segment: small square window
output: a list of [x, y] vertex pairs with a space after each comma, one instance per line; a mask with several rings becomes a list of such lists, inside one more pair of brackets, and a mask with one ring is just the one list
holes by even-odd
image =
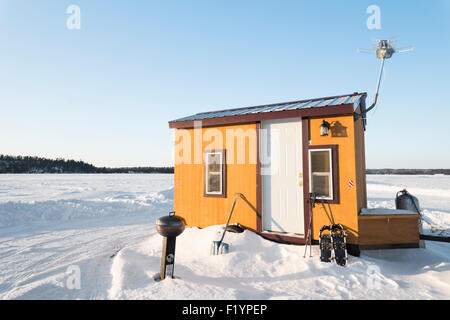
[[334, 177], [333, 158], [333, 148], [329, 148], [316, 146], [314, 148], [309, 150], [310, 181], [310, 192], [315, 193], [317, 198], [331, 201], [336, 200], [337, 184]]

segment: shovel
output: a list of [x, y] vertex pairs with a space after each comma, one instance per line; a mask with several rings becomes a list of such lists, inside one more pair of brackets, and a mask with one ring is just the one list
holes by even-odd
[[218, 255], [225, 254], [229, 252], [229, 244], [223, 242], [231, 217], [234, 210], [237, 199], [244, 197], [243, 196], [243, 195], [238, 193], [235, 198], [228, 218], [224, 231], [220, 240], [218, 241], [213, 241], [211, 248], [211, 255]]

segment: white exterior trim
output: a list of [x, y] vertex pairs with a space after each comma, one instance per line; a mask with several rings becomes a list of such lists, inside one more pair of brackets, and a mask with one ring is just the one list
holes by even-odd
[[[205, 194], [210, 195], [221, 195], [223, 192], [222, 188], [223, 186], [223, 154], [222, 152], [212, 151], [210, 151], [205, 152], [205, 164], [206, 168], [205, 173], [206, 171], [205, 178], [205, 185], [206, 187]], [[220, 171], [218, 172], [209, 172], [208, 163], [208, 156], [210, 155], [219, 155], [220, 157]], [[209, 180], [208, 178], [210, 174], [216, 175], [220, 175], [220, 182], [219, 187], [220, 185], [220, 191], [216, 192], [209, 192]]]
[[332, 156], [333, 150], [330, 148], [322, 148], [320, 149], [309, 149], [308, 155], [309, 161], [309, 175], [310, 173], [309, 186], [309, 187], [312, 193], [313, 189], [313, 175], [311, 163], [311, 152], [322, 151], [327, 151], [329, 152], [329, 156], [330, 172], [328, 173], [323, 173], [319, 172], [314, 175], [321, 176], [329, 176], [329, 183], [330, 197], [318, 196], [317, 195], [317, 199], [330, 200], [334, 200], [333, 177], [334, 171], [333, 164], [333, 160]]

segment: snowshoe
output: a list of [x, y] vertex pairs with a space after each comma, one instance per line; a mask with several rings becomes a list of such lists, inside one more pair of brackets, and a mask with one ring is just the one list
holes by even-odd
[[331, 227], [331, 235], [334, 252], [334, 258], [337, 264], [341, 266], [345, 266], [347, 261], [346, 242], [346, 233], [342, 225], [338, 224], [333, 224]]
[[[320, 260], [323, 262], [331, 262], [332, 258], [331, 259], [332, 249], [331, 228], [329, 225], [324, 225], [321, 229], [319, 234], [320, 248]], [[328, 234], [323, 232], [328, 231]]]

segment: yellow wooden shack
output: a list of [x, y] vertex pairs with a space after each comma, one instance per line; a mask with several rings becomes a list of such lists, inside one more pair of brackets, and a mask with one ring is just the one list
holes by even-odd
[[[256, 232], [265, 238], [286, 243], [304, 244], [312, 211], [312, 237], [317, 242], [321, 226], [334, 222], [342, 224], [348, 235], [347, 242], [357, 250], [361, 248], [402, 247], [417, 247], [419, 242], [418, 223], [419, 215], [414, 213], [398, 215], [362, 215], [362, 208], [367, 208], [365, 152], [364, 138], [365, 128], [364, 119], [360, 116], [365, 110], [366, 92], [353, 94], [201, 113], [169, 122], [169, 127], [175, 129], [174, 202], [175, 213], [184, 218], [188, 226], [204, 227], [225, 224], [236, 193], [243, 194], [248, 201], [238, 201], [231, 221]], [[315, 193], [319, 202], [312, 210], [310, 193]]]

